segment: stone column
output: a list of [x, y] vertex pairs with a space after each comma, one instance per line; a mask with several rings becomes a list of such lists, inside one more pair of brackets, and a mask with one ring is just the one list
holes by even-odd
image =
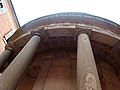
[[40, 34], [35, 34], [24, 47], [19, 53], [8, 67], [3, 73], [1, 77], [0, 78], [0, 90], [15, 90], [17, 86], [20, 79], [27, 67], [30, 63], [35, 52], [38, 46], [41, 41], [41, 36], [38, 35]]
[[9, 58], [11, 56], [12, 52], [12, 50], [8, 49], [6, 49], [0, 56], [0, 71], [2, 67]]
[[88, 34], [84, 33], [86, 32], [82, 32], [78, 35], [77, 48], [77, 80], [78, 90], [101, 90], [101, 87], [99, 79], [97, 70], [93, 54], [89, 38]]

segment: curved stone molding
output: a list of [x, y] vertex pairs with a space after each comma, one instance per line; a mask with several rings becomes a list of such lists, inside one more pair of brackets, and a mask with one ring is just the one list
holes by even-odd
[[[10, 38], [9, 42], [13, 42], [17, 44], [18, 45], [22, 42], [23, 45], [25, 45], [31, 35], [30, 34], [33, 30], [33, 32], [37, 30], [40, 31], [44, 28], [45, 32], [44, 39], [54, 37], [54, 35], [57, 35], [57, 37], [73, 37], [75, 36], [74, 32], [75, 33], [76, 26], [80, 28], [82, 28], [88, 30], [92, 29], [90, 30], [92, 31], [90, 35], [92, 40], [98, 41], [112, 46], [119, 40], [120, 40], [120, 26], [117, 24], [113, 22], [106, 19], [105, 19], [91, 15], [83, 13], [57, 13], [59, 14], [54, 14], [39, 18], [32, 21], [26, 24], [17, 30], [14, 35]], [[101, 39], [101, 36], [106, 38], [105, 39], [104, 41], [102, 37]], [[61, 32], [65, 31], [64, 32], [64, 33]], [[61, 35], [62, 34], [64, 35]], [[92, 36], [93, 35], [95, 36]]]
[[[91, 15], [90, 15], [83, 13], [60, 13], [58, 14], [54, 14], [39, 18], [32, 21], [26, 24], [17, 30], [13, 36], [10, 39], [7, 45], [8, 47], [12, 45], [15, 49], [14, 51], [15, 51], [16, 53], [16, 49], [20, 49], [18, 51], [27, 43], [32, 36], [31, 32], [35, 32], [37, 31], [40, 33], [42, 33], [42, 36], [45, 36], [43, 40], [43, 41], [38, 48], [39, 48], [39, 51], [37, 52], [40, 52], [46, 49], [52, 48], [67, 47], [74, 48], [74, 45], [76, 48], [76, 41], [74, 41], [79, 33], [83, 30], [84, 30], [88, 33], [89, 36], [91, 41], [99, 43], [97, 42], [99, 42], [104, 45], [105, 44], [114, 47], [115, 50], [120, 51], [119, 47], [120, 35], [120, 25], [117, 24], [108, 20], [98, 17]], [[109, 57], [113, 57], [117, 58], [114, 56], [118, 54], [110, 54], [108, 58], [107, 56], [104, 57], [111, 62], [115, 59], [113, 58], [109, 58]], [[100, 46], [98, 50], [97, 46], [98, 47], [96, 44], [96, 50], [98, 53], [98, 55], [102, 55], [103, 52], [99, 52], [100, 50]], [[106, 47], [101, 51], [105, 51], [106, 53]], [[119, 59], [118, 58], [116, 60], [118, 65]], [[83, 29], [82, 30], [78, 30], [78, 28], [81, 29]], [[115, 66], [116, 67], [117, 67], [116, 63]], [[93, 50], [95, 48], [94, 46]], [[106, 55], [105, 53], [104, 55]], [[16, 46], [18, 47], [15, 47]]]
[[[11, 41], [10, 40], [6, 46], [6, 48], [10, 49], [14, 52], [19, 52], [19, 51], [29, 40], [32, 36], [36, 35], [40, 37], [42, 41], [40, 42], [44, 42], [47, 41], [48, 37], [48, 35], [45, 30], [44, 28], [40, 28], [35, 30], [29, 31], [23, 34], [19, 37]], [[16, 34], [15, 34], [16, 36], [18, 35]], [[13, 36], [14, 38], [14, 35]]]

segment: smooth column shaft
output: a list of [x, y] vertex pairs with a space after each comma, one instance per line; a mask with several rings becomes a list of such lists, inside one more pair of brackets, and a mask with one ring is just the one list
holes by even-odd
[[9, 50], [6, 49], [0, 56], [0, 70], [2, 67], [9, 58], [11, 56], [12, 52], [13, 51]]
[[30, 63], [35, 52], [41, 40], [41, 38], [39, 36], [35, 35], [34, 35], [24, 47], [19, 53], [8, 67], [3, 73], [1, 77], [0, 78], [0, 90], [15, 90], [17, 86], [20, 79], [27, 67]]
[[89, 36], [85, 33], [81, 33], [81, 35], [80, 33], [78, 37], [77, 52], [77, 80], [78, 90], [101, 90], [101, 87], [99, 79], [97, 70], [93, 54], [91, 46], [89, 39]]

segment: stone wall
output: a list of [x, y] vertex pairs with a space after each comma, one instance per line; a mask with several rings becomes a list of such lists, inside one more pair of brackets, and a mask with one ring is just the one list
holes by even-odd
[[[35, 56], [31, 65], [27, 70], [21, 79], [21, 80], [17, 88], [17, 90], [77, 90], [76, 77], [76, 53], [72, 53], [68, 51], [62, 50], [64, 51], [58, 50], [60, 51], [56, 51], [49, 53], [43, 53], [35, 55]], [[100, 61], [97, 64], [98, 69], [100, 76], [99, 74], [102, 87], [102, 90], [120, 90], [120, 82], [114, 69], [112, 66], [104, 62]]]
[[75, 58], [71, 55], [72, 54], [66, 51], [60, 51], [58, 52], [42, 54], [40, 54], [33, 59], [35, 60], [30, 67], [26, 72], [21, 80], [21, 81], [18, 86], [17, 90], [77, 90], [76, 83], [76, 59], [72, 59]]
[[[115, 69], [111, 66], [108, 64], [101, 61], [100, 62], [101, 70], [103, 74], [102, 80], [103, 78], [104, 80], [104, 82], [103, 82], [105, 85], [103, 87], [105, 90], [120, 90], [120, 82], [116, 73]], [[106, 88], [107, 89], [105, 89], [105, 88]]]

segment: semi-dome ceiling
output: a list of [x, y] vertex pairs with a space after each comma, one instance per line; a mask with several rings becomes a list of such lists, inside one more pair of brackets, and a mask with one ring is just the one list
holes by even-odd
[[70, 48], [75, 51], [76, 50], [77, 42], [74, 37], [76, 29], [77, 29], [76, 27], [82, 28], [82, 29], [86, 30], [90, 30], [90, 38], [95, 55], [102, 58], [102, 60], [104, 60], [110, 64], [114, 67], [115, 67], [118, 72], [120, 72], [120, 25], [117, 24], [113, 22], [103, 18], [83, 13], [57, 13], [59, 14], [55, 14], [42, 17], [36, 19], [26, 24], [17, 30], [13, 36], [10, 39], [8, 43], [8, 46], [12, 44], [14, 46], [18, 46], [13, 48], [17, 49], [15, 50], [22, 48], [27, 42], [30, 38], [31, 36], [31, 32], [36, 30], [40, 30], [42, 28], [45, 30], [46, 34], [46, 35], [42, 43], [41, 43], [37, 52], [39, 53], [47, 49], [47, 50], [58, 48]]
[[[28, 36], [32, 33], [29, 32], [42, 28], [41, 27], [45, 29], [45, 30], [49, 35], [49, 37], [73, 37], [76, 26], [82, 27], [82, 28], [86, 29], [88, 28], [92, 30], [91, 35], [92, 36], [91, 39], [105, 43], [112, 46], [116, 44], [120, 39], [120, 26], [117, 24], [113, 22], [103, 18], [87, 14], [83, 13], [57, 13], [59, 14], [54, 14], [38, 18], [26, 24], [17, 30], [16, 32], [9, 41], [13, 43], [20, 42], [18, 41], [24, 37]], [[103, 38], [104, 36], [104, 40]]]

